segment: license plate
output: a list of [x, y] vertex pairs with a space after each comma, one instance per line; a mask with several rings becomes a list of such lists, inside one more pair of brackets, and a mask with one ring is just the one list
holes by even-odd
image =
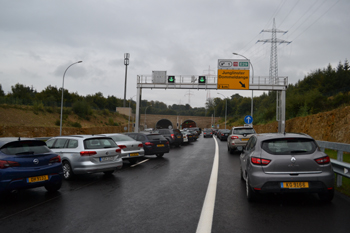
[[241, 139], [241, 141], [248, 141], [250, 139], [246, 138], [248, 139]]
[[228, 134], [225, 134], [225, 136], [228, 136]]
[[164, 144], [158, 144], [157, 147], [164, 147]]
[[114, 157], [100, 157], [100, 162], [109, 161], [113, 161], [114, 159]]
[[31, 177], [27, 178], [27, 182], [30, 183], [38, 182], [48, 180], [48, 175], [42, 175], [44, 176]]
[[294, 188], [298, 189], [301, 188], [309, 188], [309, 183], [307, 182], [281, 182], [281, 188], [288, 188], [292, 189]]
[[177, 138], [181, 138], [181, 136], [177, 136]]
[[140, 154], [138, 153], [130, 153], [130, 156], [138, 156]]

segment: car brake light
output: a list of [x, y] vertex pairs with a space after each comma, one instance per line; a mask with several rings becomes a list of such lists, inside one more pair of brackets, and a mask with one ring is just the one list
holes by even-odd
[[118, 145], [119, 148], [122, 149], [126, 148], [126, 146], [124, 145]]
[[149, 142], [145, 142], [146, 147], [147, 146], [150, 146], [155, 145], [153, 143]]
[[259, 158], [255, 157], [252, 157], [251, 160], [252, 163], [258, 165], [268, 165], [271, 161], [272, 160]]
[[168, 141], [164, 144], [169, 144], [169, 141]]
[[138, 145], [138, 147], [142, 148], [143, 146], [142, 142], [141, 144]]
[[61, 163], [61, 157], [58, 155], [50, 159], [49, 163], [51, 164], [52, 163]]
[[80, 154], [82, 156], [89, 156], [97, 154], [97, 152], [95, 151], [81, 151]]
[[116, 151], [117, 153], [121, 153], [121, 148], [117, 148]]
[[239, 139], [239, 137], [237, 136], [231, 136], [231, 138], [232, 140], [237, 139]]
[[12, 161], [0, 160], [0, 169], [5, 169], [9, 167], [18, 167], [21, 165], [17, 162]]
[[322, 164], [326, 164], [330, 163], [330, 159], [329, 156], [324, 156], [326, 157], [319, 158], [314, 160], [319, 164], [322, 165]]
[[175, 136], [174, 133], [173, 135], [172, 133], [171, 136], [174, 140]]

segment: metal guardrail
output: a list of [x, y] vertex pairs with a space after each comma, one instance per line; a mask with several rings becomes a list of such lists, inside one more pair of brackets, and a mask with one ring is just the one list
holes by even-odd
[[337, 176], [337, 185], [338, 187], [342, 185], [342, 176], [349, 178], [350, 178], [350, 163], [343, 162], [343, 152], [349, 152], [350, 154], [350, 144], [338, 143], [331, 142], [325, 141], [317, 141], [317, 143], [323, 152], [324, 152], [326, 148], [329, 149], [336, 150], [337, 152], [337, 160], [331, 158], [331, 162], [333, 167], [334, 172], [340, 175], [341, 176]]

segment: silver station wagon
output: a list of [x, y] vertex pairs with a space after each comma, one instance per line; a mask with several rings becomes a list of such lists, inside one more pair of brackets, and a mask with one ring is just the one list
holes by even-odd
[[123, 164], [121, 156], [121, 150], [112, 138], [95, 135], [74, 135], [70, 136], [62, 136], [50, 138], [46, 143], [51, 150], [61, 156], [64, 174], [64, 178], [67, 180], [71, 179], [76, 174], [81, 174], [103, 172], [106, 174], [112, 174], [117, 169], [121, 169]]
[[297, 134], [291, 133], [281, 134], [276, 133], [272, 134], [258, 134], [252, 135], [240, 156], [241, 179], [245, 181], [246, 185], [246, 194], [249, 201], [254, 201], [260, 194], [267, 193], [291, 193], [304, 192], [317, 193], [320, 201], [332, 201], [334, 194], [334, 175], [329, 156], [321, 151], [313, 138], [305, 134]]

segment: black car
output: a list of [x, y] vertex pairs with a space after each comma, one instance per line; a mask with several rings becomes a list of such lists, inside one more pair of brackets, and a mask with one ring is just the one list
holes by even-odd
[[125, 134], [134, 139], [138, 141], [142, 142], [145, 153], [145, 155], [155, 155], [158, 157], [162, 157], [165, 153], [169, 153], [170, 149], [170, 146], [168, 140], [162, 135], [157, 133], [145, 132], [141, 132], [139, 133], [125, 133]]
[[217, 138], [221, 140], [219, 141], [227, 140], [228, 134], [229, 136], [230, 130], [228, 129], [219, 129], [216, 135], [217, 135]]
[[156, 129], [158, 130], [154, 131], [162, 135], [169, 141], [171, 147], [173, 145], [177, 146], [181, 146], [179, 145], [183, 144], [183, 136], [179, 129]]
[[203, 136], [204, 138], [209, 137], [213, 137], [213, 130], [209, 128], [205, 128], [203, 131]]

